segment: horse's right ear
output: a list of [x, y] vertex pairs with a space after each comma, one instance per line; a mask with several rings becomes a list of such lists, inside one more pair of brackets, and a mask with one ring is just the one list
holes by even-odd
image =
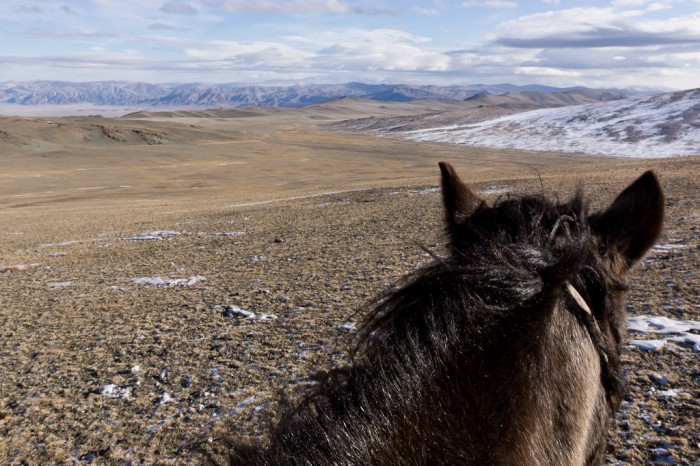
[[441, 173], [441, 186], [446, 225], [448, 228], [464, 221], [471, 217], [485, 202], [460, 179], [451, 165], [445, 162], [439, 162]]
[[591, 225], [593, 229], [605, 242], [607, 247], [623, 257], [628, 268], [641, 259], [657, 240], [662, 228], [664, 213], [664, 196], [657, 177], [652, 171], [648, 171], [620, 193], [609, 208], [600, 214], [591, 217]]

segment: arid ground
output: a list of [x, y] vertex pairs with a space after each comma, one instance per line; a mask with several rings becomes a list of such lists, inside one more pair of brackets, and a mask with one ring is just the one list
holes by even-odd
[[[487, 198], [544, 190], [565, 199], [581, 182], [594, 208], [604, 208], [618, 192], [648, 168], [657, 171], [667, 195], [667, 222], [660, 244], [636, 270], [630, 286], [629, 313], [700, 321], [700, 203], [698, 192], [700, 157], [628, 160], [560, 154], [482, 149], [403, 141], [366, 134], [332, 131], [327, 125], [347, 118], [416, 112], [408, 105], [391, 107], [339, 101], [331, 105], [289, 110], [235, 110], [199, 113], [143, 114], [117, 120], [97, 117], [43, 118], [0, 117], [0, 340], [0, 464], [198, 464], [195, 449], [212, 447], [226, 431], [258, 435], [279, 391], [302, 391], [312, 371], [343, 362], [359, 308], [383, 289], [430, 259], [417, 243], [440, 253], [442, 241], [437, 161], [447, 160]], [[609, 464], [696, 464], [700, 456], [700, 349], [683, 342], [668, 342], [649, 351], [631, 345], [623, 356], [631, 391], [612, 427]], [[630, 338], [658, 341], [665, 336], [630, 333]]]

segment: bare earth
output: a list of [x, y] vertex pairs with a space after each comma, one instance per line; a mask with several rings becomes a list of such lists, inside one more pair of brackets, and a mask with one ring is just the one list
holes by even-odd
[[[410, 107], [341, 103], [308, 109], [236, 111], [202, 115], [143, 115], [127, 119], [84, 117], [32, 119], [0, 117], [0, 392], [0, 464], [197, 464], [194, 448], [208, 446], [229, 429], [252, 436], [260, 431], [278, 390], [301, 391], [312, 371], [343, 362], [350, 333], [339, 328], [358, 319], [357, 311], [368, 299], [429, 259], [416, 241], [439, 253], [442, 244], [437, 162], [445, 159], [490, 200], [509, 193], [540, 192], [539, 170], [545, 191], [566, 198], [581, 181], [595, 209], [605, 207], [619, 191], [647, 169], [656, 169], [667, 195], [667, 223], [660, 245], [638, 269], [631, 283], [629, 313], [700, 321], [700, 242], [699, 157], [628, 161], [563, 154], [492, 150], [417, 143], [330, 131], [325, 125], [353, 117], [417, 112]], [[614, 464], [697, 464], [700, 452], [700, 354], [688, 346], [668, 344], [656, 353], [629, 347], [624, 357], [631, 391], [614, 423], [608, 462]], [[239, 310], [256, 313], [247, 319]]]

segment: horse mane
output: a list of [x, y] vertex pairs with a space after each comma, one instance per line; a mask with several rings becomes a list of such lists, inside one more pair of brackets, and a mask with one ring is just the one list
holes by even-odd
[[[578, 189], [570, 201], [563, 203], [554, 202], [541, 195], [502, 199], [492, 207], [480, 206], [468, 221], [452, 227], [448, 224], [446, 234], [452, 238], [448, 246], [451, 253], [446, 257], [437, 257], [433, 263], [410, 274], [394, 289], [389, 289], [373, 302], [362, 324], [353, 354], [354, 360], [372, 358], [382, 353], [384, 358], [400, 360], [420, 347], [436, 356], [445, 348], [447, 335], [464, 344], [463, 352], [473, 351], [485, 343], [478, 338], [463, 338], [464, 335], [491, 335], [504, 328], [518, 338], [536, 339], [536, 335], [522, 335], [523, 331], [537, 332], [540, 328], [531, 321], [545, 318], [558, 300], [564, 302], [588, 330], [601, 357], [603, 380], [611, 407], [616, 407], [624, 392], [625, 384], [619, 375], [622, 313], [614, 312], [618, 303], [609, 301], [613, 291], [627, 291], [626, 283], [611, 273], [601, 256], [600, 249], [588, 222], [588, 205], [584, 202], [582, 190]], [[593, 306], [594, 316], [580, 312], [564, 288], [571, 282]], [[520, 328], [512, 326], [521, 321], [526, 314], [528, 322]]]

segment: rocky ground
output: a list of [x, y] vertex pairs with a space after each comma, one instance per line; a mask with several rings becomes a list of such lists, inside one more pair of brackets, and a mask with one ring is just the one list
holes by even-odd
[[[437, 166], [431, 183], [400, 187], [376, 188], [245, 205], [220, 199], [197, 207], [155, 203], [137, 217], [127, 217], [128, 206], [113, 209], [84, 202], [63, 211], [65, 229], [45, 234], [54, 218], [46, 211], [30, 211], [36, 220], [23, 223], [16, 210], [3, 212], [0, 234], [13, 246], [0, 249], [0, 464], [192, 464], [201, 461], [192, 451], [209, 446], [230, 429], [253, 435], [261, 430], [279, 389], [303, 389], [310, 371], [342, 363], [362, 303], [430, 259], [416, 241], [439, 252], [442, 244]], [[595, 207], [606, 206], [619, 191], [650, 166], [657, 170], [667, 194], [667, 225], [659, 245], [640, 266], [631, 282], [629, 314], [661, 316], [680, 321], [700, 321], [699, 273], [700, 257], [699, 159], [687, 158], [637, 162], [608, 162], [578, 167], [556, 166], [541, 169], [545, 191], [567, 197], [581, 179]], [[630, 339], [657, 342], [628, 347], [624, 359], [631, 390], [612, 426], [608, 464], [697, 464], [700, 453], [700, 346], [691, 347], [698, 328], [687, 330], [687, 342], [660, 341], [680, 334], [630, 333]], [[487, 198], [541, 190], [533, 171], [522, 168], [519, 173], [481, 172], [476, 186]], [[468, 167], [458, 168], [468, 181]]]

